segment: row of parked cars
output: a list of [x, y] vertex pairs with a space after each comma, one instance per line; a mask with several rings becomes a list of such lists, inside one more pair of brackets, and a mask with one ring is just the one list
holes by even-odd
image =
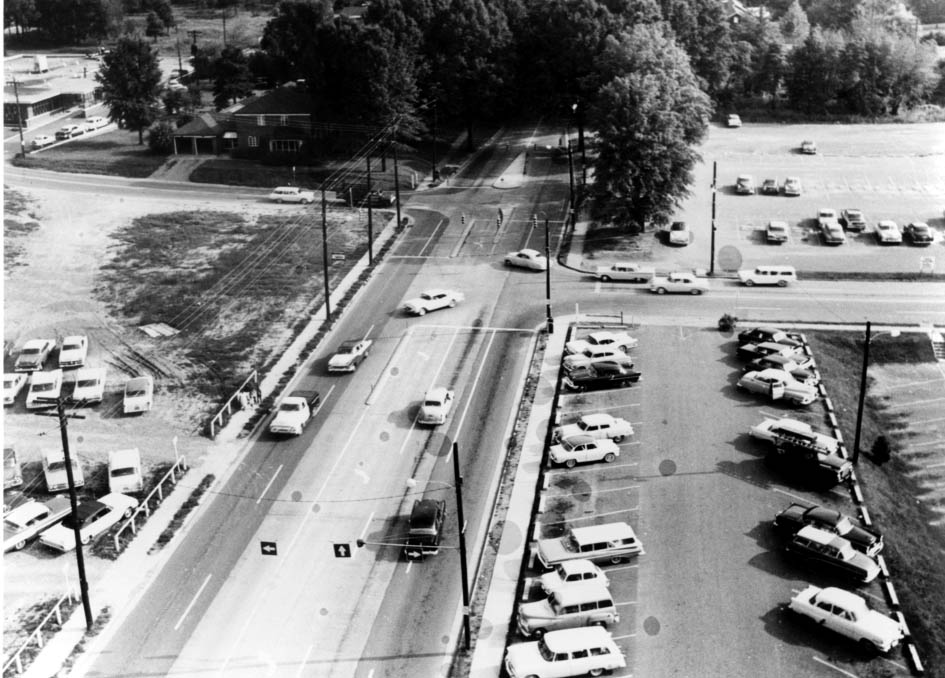
[[91, 132], [95, 131], [109, 124], [108, 119], [100, 116], [94, 116], [86, 119], [82, 124], [70, 123], [57, 130], [54, 135], [48, 135], [44, 134], [38, 135], [32, 139], [31, 143], [32, 149], [38, 149], [51, 145], [56, 142], [66, 140]]
[[[817, 216], [817, 224], [824, 243], [831, 245], [840, 245], [846, 242], [846, 232], [860, 233], [865, 231], [867, 227], [866, 220], [861, 210], [853, 208], [842, 210], [839, 215], [834, 208], [819, 208]], [[910, 223], [902, 230], [894, 220], [879, 220], [872, 231], [879, 244], [900, 245], [906, 239], [915, 246], [930, 246], [934, 241], [934, 233], [926, 222], [916, 221]]]

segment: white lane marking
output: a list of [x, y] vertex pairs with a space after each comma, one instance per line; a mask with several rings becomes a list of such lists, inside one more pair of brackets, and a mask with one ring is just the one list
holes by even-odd
[[177, 631], [193, 607], [204, 589], [209, 582], [213, 574], [208, 574], [200, 587], [193, 597], [191, 601], [175, 625], [173, 630]]
[[303, 672], [307, 665], [310, 656], [313, 649], [314, 649], [314, 645], [310, 644], [307, 649], [304, 657], [302, 661], [299, 666], [298, 670], [295, 674], [297, 678], [301, 676]]
[[416, 326], [410, 326], [401, 338], [398, 344], [373, 387], [365, 402], [368, 405], [373, 405], [376, 398], [390, 377], [392, 371], [391, 366], [396, 365], [402, 352], [410, 339]]
[[376, 512], [372, 511], [367, 520], [362, 530], [359, 535], [359, 539], [363, 540], [369, 528], [370, 524], [373, 520], [375, 513]]
[[779, 488], [773, 488], [773, 491], [783, 494], [791, 498], [796, 500], [801, 503], [807, 505], [809, 502], [804, 498], [786, 491]]
[[629, 507], [613, 511], [580, 516], [570, 519], [558, 521], [542, 521], [542, 525], [550, 525], [563, 524], [575, 522], [582, 520], [608, 516], [637, 511], [639, 510], [639, 506]]
[[259, 505], [269, 488], [275, 480], [283, 468], [283, 464], [280, 464], [259, 496], [255, 503]]
[[749, 310], [756, 311], [754, 310], [767, 311], [778, 311], [782, 310], [782, 307], [769, 307], [747, 306], [739, 306], [738, 309], [741, 310]]
[[602, 290], [602, 282], [598, 279], [595, 283], [594, 289], [594, 293], [596, 294], [600, 294]]
[[[492, 331], [486, 347], [486, 356], [481, 362], [478, 370], [475, 376], [462, 414], [458, 423], [454, 439], [461, 439], [461, 432], [469, 409], [473, 400], [473, 396], [479, 383], [482, 372], [489, 360], [487, 358], [496, 335], [495, 331]], [[452, 447], [451, 445], [449, 456], [452, 452]]]
[[915, 401], [907, 403], [895, 403], [895, 407], [904, 409], [909, 407], [918, 406], [945, 401], [945, 397], [935, 398]]
[[856, 674], [851, 673], [831, 663], [816, 656], [812, 656], [813, 659], [823, 665], [833, 669], [838, 672], [850, 678], [859, 678]]
[[941, 467], [945, 467], [945, 462], [941, 462], [939, 463], [938, 463], [926, 465], [926, 468], [929, 469], [937, 468]]
[[892, 660], [886, 657], [882, 657], [883, 660], [904, 671], [910, 670], [904, 665], [898, 662]]
[[363, 339], [367, 339], [369, 337], [375, 326], [376, 325], [372, 324], [367, 331]]
[[421, 256], [424, 251], [429, 245], [436, 235], [440, 227], [444, 223], [445, 219], [441, 219], [438, 223], [431, 235], [424, 244], [419, 253]]

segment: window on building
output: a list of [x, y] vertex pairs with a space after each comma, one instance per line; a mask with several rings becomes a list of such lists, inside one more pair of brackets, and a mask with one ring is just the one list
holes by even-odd
[[296, 152], [301, 148], [302, 141], [297, 139], [275, 139], [270, 141], [270, 151], [283, 152]]
[[257, 148], [259, 144], [258, 141], [258, 137], [251, 135], [247, 137], [247, 143], [249, 147], [253, 148]]

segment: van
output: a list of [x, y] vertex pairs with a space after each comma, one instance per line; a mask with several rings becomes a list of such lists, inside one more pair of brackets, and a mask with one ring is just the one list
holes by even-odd
[[[43, 469], [48, 491], [56, 492], [68, 489], [68, 480], [64, 452], [60, 449], [52, 449], [43, 451]], [[77, 459], [75, 453], [70, 454], [74, 487], [80, 487], [84, 485], [84, 477], [82, 468]]]
[[632, 556], [641, 555], [644, 551], [631, 526], [623, 521], [587, 527], [571, 528], [563, 537], [539, 540], [538, 545], [538, 558], [544, 569], [550, 569], [561, 562], [581, 558], [597, 562], [607, 562], [616, 564]]
[[524, 636], [541, 635], [550, 631], [595, 625], [606, 625], [619, 622], [619, 616], [608, 588], [599, 582], [589, 581], [568, 584], [549, 594], [547, 598], [534, 602], [524, 603], [519, 606], [518, 621], [518, 629]]
[[737, 274], [741, 283], [747, 286], [760, 285], [776, 285], [782, 287], [786, 286], [790, 282], [796, 282], [797, 279], [795, 267], [786, 265], [761, 265], [752, 270], [739, 270]]
[[135, 448], [109, 452], [108, 463], [108, 473], [109, 491], [113, 493], [134, 493], [142, 490], [144, 484], [139, 450]]
[[609, 632], [598, 626], [551, 631], [537, 641], [513, 644], [506, 649], [505, 668], [510, 678], [523, 678], [528, 675], [537, 678], [563, 678], [571, 676], [588, 675], [598, 676], [604, 672], [627, 666], [625, 658]]

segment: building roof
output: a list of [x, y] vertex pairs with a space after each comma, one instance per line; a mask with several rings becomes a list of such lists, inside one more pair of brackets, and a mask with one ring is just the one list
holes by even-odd
[[289, 85], [276, 88], [249, 100], [233, 113], [238, 116], [247, 115], [286, 115], [299, 114], [310, 115], [312, 110], [312, 103], [310, 94], [302, 87], [295, 85]]
[[197, 117], [175, 131], [175, 136], [217, 136], [225, 131], [225, 124], [227, 117], [214, 114], [214, 112], [200, 114]]

